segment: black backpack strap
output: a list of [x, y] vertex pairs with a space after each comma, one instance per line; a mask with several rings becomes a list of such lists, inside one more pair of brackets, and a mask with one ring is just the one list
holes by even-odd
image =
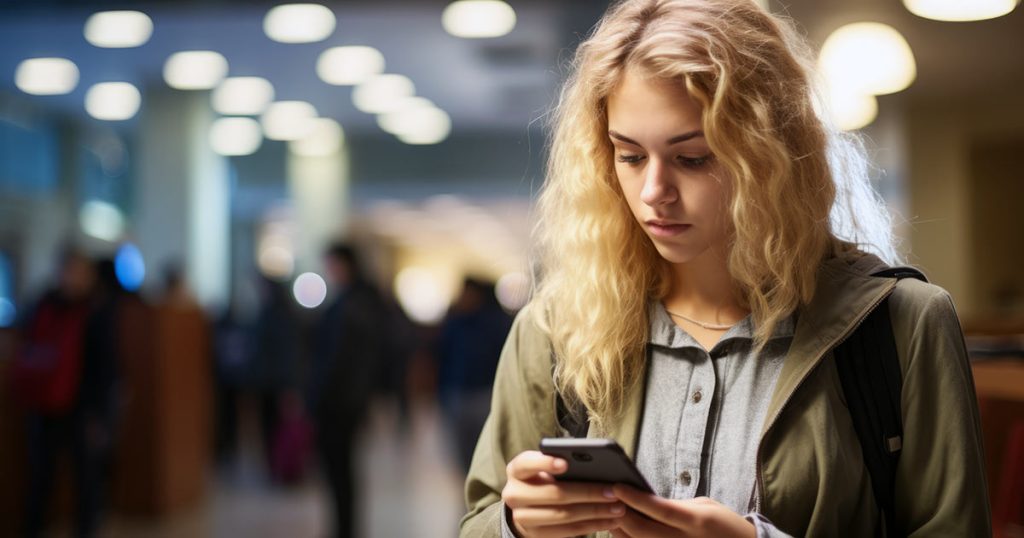
[[[902, 376], [891, 321], [887, 298], [875, 308], [855, 331], [834, 350], [836, 365], [853, 425], [861, 445], [864, 463], [870, 475], [874, 495], [885, 522], [887, 537], [898, 536], [901, 532], [895, 527], [894, 506], [895, 476], [902, 444], [902, 408], [901, 404]], [[875, 273], [871, 276], [890, 278], [914, 278], [927, 281], [921, 272], [909, 267], [894, 267]]]
[[567, 432], [569, 437], [580, 438], [586, 438], [589, 427], [589, 418], [586, 413], [573, 412], [567, 405], [561, 393], [556, 390], [556, 414], [559, 426]]

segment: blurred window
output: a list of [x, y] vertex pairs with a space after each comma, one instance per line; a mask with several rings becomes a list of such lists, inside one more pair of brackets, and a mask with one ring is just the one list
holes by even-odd
[[13, 325], [16, 317], [16, 312], [14, 300], [14, 292], [12, 266], [8, 256], [4, 253], [0, 251], [0, 328], [9, 327]]
[[58, 185], [58, 168], [60, 160], [56, 129], [51, 126], [45, 125], [38, 129], [33, 129], [0, 119], [0, 190], [32, 195], [43, 195], [53, 193]]

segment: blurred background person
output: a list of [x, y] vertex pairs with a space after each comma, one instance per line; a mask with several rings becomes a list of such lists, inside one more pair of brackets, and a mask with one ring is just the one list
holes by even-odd
[[247, 366], [249, 376], [247, 385], [257, 403], [263, 452], [267, 473], [275, 479], [285, 478], [274, 474], [275, 446], [281, 423], [283, 410], [287, 412], [286, 416], [293, 418], [298, 411], [294, 401], [297, 393], [301, 392], [299, 382], [299, 358], [303, 351], [298, 338], [299, 327], [287, 286], [270, 278], [260, 277], [261, 305], [250, 336], [251, 352]]
[[357, 525], [355, 511], [358, 489], [353, 457], [357, 435], [365, 417], [383, 355], [388, 320], [379, 293], [365, 276], [356, 249], [350, 245], [337, 243], [330, 246], [324, 254], [324, 266], [333, 291], [333, 296], [315, 326], [309, 383], [309, 407], [314, 421], [321, 465], [330, 488], [333, 523], [332, 535], [340, 537], [356, 536]]
[[15, 387], [25, 407], [28, 429], [29, 481], [25, 530], [27, 536], [40, 536], [52, 521], [50, 508], [59, 458], [70, 455], [75, 487], [74, 532], [76, 536], [93, 536], [98, 527], [107, 485], [105, 462], [110, 450], [115, 420], [115, 390], [118, 366], [117, 301], [121, 289], [113, 273], [113, 264], [109, 261], [94, 263], [81, 252], [73, 249], [62, 254], [59, 285], [44, 295], [25, 321], [14, 374]]
[[457, 450], [458, 461], [464, 474], [468, 471], [476, 443], [490, 409], [491, 392], [499, 357], [512, 323], [512, 318], [497, 301], [494, 284], [475, 278], [465, 278], [461, 292], [441, 325], [436, 350], [438, 365], [438, 397], [451, 439]]

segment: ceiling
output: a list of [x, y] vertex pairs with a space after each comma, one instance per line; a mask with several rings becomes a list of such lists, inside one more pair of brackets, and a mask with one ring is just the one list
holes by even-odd
[[[131, 7], [145, 11], [155, 21], [152, 39], [142, 47], [127, 49], [100, 49], [86, 42], [81, 32], [86, 18], [99, 8], [80, 2], [57, 2], [46, 9], [15, 8], [8, 1], [0, 11], [0, 91], [24, 96], [14, 85], [14, 68], [25, 58], [49, 55], [67, 57], [77, 64], [82, 75], [76, 90], [65, 96], [25, 96], [34, 103], [85, 116], [83, 104], [85, 91], [94, 83], [106, 81], [128, 81], [144, 89], [165, 88], [161, 73], [164, 61], [174, 52], [190, 49], [215, 49], [228, 59], [230, 76], [254, 75], [266, 78], [275, 86], [277, 100], [304, 100], [313, 103], [321, 115], [336, 118], [349, 130], [375, 128], [375, 118], [353, 108], [350, 88], [327, 85], [315, 75], [315, 62], [321, 50], [340, 45], [371, 45], [386, 56], [386, 72], [406, 75], [415, 83], [417, 95], [428, 98], [451, 115], [456, 129], [518, 129], [540, 116], [550, 102], [560, 77], [554, 66], [567, 35], [565, 19], [575, 12], [572, 3], [536, 2], [517, 6], [517, 27], [508, 35], [497, 39], [469, 40], [449, 36], [440, 25], [444, 2], [422, 2], [352, 2], [332, 4], [338, 21], [336, 30], [328, 40], [310, 44], [279, 44], [263, 34], [262, 21], [268, 6], [262, 3], [223, 3], [199, 6], [194, 3], [134, 3]], [[581, 22], [581, 31], [592, 23], [592, 17]]]
[[[312, 102], [321, 115], [337, 118], [349, 132], [376, 130], [375, 117], [356, 111], [351, 102], [351, 88], [328, 85], [317, 78], [314, 68], [317, 55], [329, 46], [367, 44], [384, 52], [388, 71], [412, 78], [418, 94], [431, 100], [451, 115], [456, 131], [521, 130], [541, 117], [554, 98], [568, 52], [595, 22], [604, 6], [598, 1], [509, 1], [517, 10], [518, 24], [509, 35], [495, 39], [473, 40], [452, 37], [443, 30], [440, 21], [444, 0], [330, 2], [339, 24], [328, 40], [311, 44], [282, 44], [269, 40], [262, 31], [262, 18], [273, 2], [201, 2], [197, 1], [99, 2], [60, 0], [0, 0], [0, 92], [18, 96], [47, 109], [59, 109], [85, 118], [83, 102], [86, 89], [96, 82], [122, 80], [150, 90], [166, 88], [161, 73], [164, 61], [173, 52], [189, 49], [213, 49], [227, 57], [231, 76], [254, 75], [265, 77], [274, 84], [277, 99], [297, 99]], [[786, 0], [773, 3], [773, 9], [796, 19], [816, 47], [839, 25], [860, 20], [872, 20], [892, 25], [903, 33], [915, 54], [918, 66], [918, 79], [905, 94], [930, 99], [966, 97], [996, 88], [1015, 88], [1024, 83], [1024, 9], [999, 19], [972, 23], [947, 23], [925, 20], [908, 13], [897, 0]], [[101, 49], [88, 44], [81, 33], [86, 18], [95, 11], [125, 7], [143, 10], [153, 18], [155, 27], [152, 39], [142, 47], [130, 49]], [[65, 56], [80, 67], [81, 79], [76, 90], [67, 96], [27, 97], [14, 86], [14, 69], [24, 58], [47, 55]]]

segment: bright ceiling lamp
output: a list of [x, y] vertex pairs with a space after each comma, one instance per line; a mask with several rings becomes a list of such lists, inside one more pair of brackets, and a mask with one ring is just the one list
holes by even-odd
[[399, 107], [394, 110], [378, 116], [378, 123], [383, 130], [395, 135], [402, 141], [408, 144], [422, 145], [438, 143], [446, 139], [451, 130], [451, 121], [449, 115], [428, 100], [420, 97], [413, 97], [402, 101]]
[[877, 100], [873, 94], [862, 94], [841, 90], [836, 90], [834, 85], [830, 85], [829, 89], [825, 93], [828, 113], [834, 126], [845, 131], [851, 131], [863, 128], [873, 122], [877, 116], [878, 110]]
[[452, 280], [450, 275], [443, 275], [450, 278], [444, 278], [434, 270], [415, 266], [403, 268], [397, 275], [394, 282], [395, 294], [403, 309], [412, 319], [421, 323], [431, 324], [440, 321], [449, 305], [452, 294], [450, 287], [445, 285], [447, 281]]
[[916, 77], [915, 61], [909, 45], [900, 33], [891, 27], [880, 23], [862, 22], [845, 25], [833, 32], [823, 44], [819, 57], [819, 67], [830, 84], [853, 93], [880, 95], [898, 92], [908, 87]]
[[114, 205], [104, 201], [90, 200], [83, 204], [79, 213], [79, 222], [82, 229], [87, 235], [106, 241], [112, 242], [120, 238], [124, 232], [125, 226], [124, 214]]
[[211, 97], [213, 109], [222, 115], [258, 115], [264, 112], [274, 97], [274, 89], [270, 82], [260, 77], [230, 77], [223, 80], [219, 86], [213, 92]]
[[250, 155], [256, 152], [261, 145], [263, 137], [261, 126], [253, 119], [245, 117], [230, 117], [216, 119], [211, 127], [209, 135], [211, 147], [216, 153], [226, 156], [239, 156]]
[[325, 280], [318, 274], [311, 272], [300, 274], [293, 283], [293, 295], [296, 301], [303, 307], [309, 309], [315, 308], [321, 305], [325, 300], [327, 293], [327, 288]]
[[314, 125], [312, 121], [317, 117], [317, 111], [311, 104], [303, 101], [279, 101], [271, 104], [261, 117], [264, 135], [269, 139], [285, 141], [296, 140], [307, 136], [312, 130]]
[[289, 147], [292, 152], [297, 155], [311, 157], [329, 156], [335, 154], [341, 149], [344, 139], [344, 133], [339, 123], [331, 118], [317, 118], [310, 120], [311, 126], [309, 131], [304, 137], [290, 142]]
[[451, 132], [451, 121], [449, 115], [439, 108], [426, 108], [417, 110], [412, 114], [419, 122], [415, 129], [397, 135], [402, 142], [412, 145], [430, 145], [439, 143], [445, 140]]
[[215, 88], [225, 77], [228, 71], [228, 64], [223, 55], [213, 51], [197, 51], [189, 51], [177, 52], [169, 57], [164, 66], [164, 78], [168, 85], [178, 90], [205, 90]]
[[259, 240], [257, 259], [257, 264], [261, 272], [272, 278], [279, 279], [286, 279], [291, 277], [293, 273], [295, 262], [292, 242], [286, 234], [270, 232], [263, 235]]
[[79, 80], [79, 71], [76, 65], [68, 59], [53, 57], [49, 58], [35, 58], [22, 61], [15, 70], [15, 82], [18, 88], [24, 92], [35, 95], [58, 95], [70, 93], [76, 87]]
[[377, 49], [366, 46], [343, 46], [330, 48], [321, 53], [318, 59], [316, 67], [317, 74], [324, 82], [334, 85], [359, 85], [370, 78], [383, 72], [385, 65], [384, 57]]
[[504, 1], [498, 0], [457, 0], [446, 7], [442, 15], [442, 24], [446, 31], [453, 36], [465, 38], [491, 38], [506, 35], [513, 29], [516, 23], [516, 15], [514, 9]]
[[85, 102], [85, 107], [90, 116], [100, 120], [113, 121], [127, 120], [135, 116], [140, 107], [141, 95], [138, 89], [130, 83], [122, 82], [106, 82], [93, 85], [86, 93]]
[[95, 46], [105, 48], [128, 48], [141, 46], [149, 40], [153, 31], [153, 21], [143, 12], [126, 10], [127, 11], [108, 11], [95, 13], [87, 19], [84, 29], [84, 35], [87, 41]]
[[382, 74], [372, 77], [354, 88], [352, 99], [355, 107], [366, 113], [380, 114], [391, 111], [398, 107], [403, 100], [415, 94], [415, 86], [407, 77], [396, 74]]
[[915, 15], [925, 18], [943, 21], [953, 21], [957, 22], [985, 20], [999, 17], [1007, 14], [1014, 10], [1019, 0], [903, 0], [905, 7]]
[[414, 129], [415, 118], [412, 113], [417, 109], [428, 108], [435, 108], [434, 103], [424, 97], [413, 96], [401, 100], [388, 112], [377, 115], [377, 122], [381, 129], [390, 134], [398, 135], [404, 132], [408, 132]]
[[336, 25], [336, 19], [333, 12], [324, 5], [316, 4], [287, 4], [277, 6], [269, 10], [263, 21], [264, 32], [272, 40], [284, 43], [308, 43], [322, 41], [332, 34]]

